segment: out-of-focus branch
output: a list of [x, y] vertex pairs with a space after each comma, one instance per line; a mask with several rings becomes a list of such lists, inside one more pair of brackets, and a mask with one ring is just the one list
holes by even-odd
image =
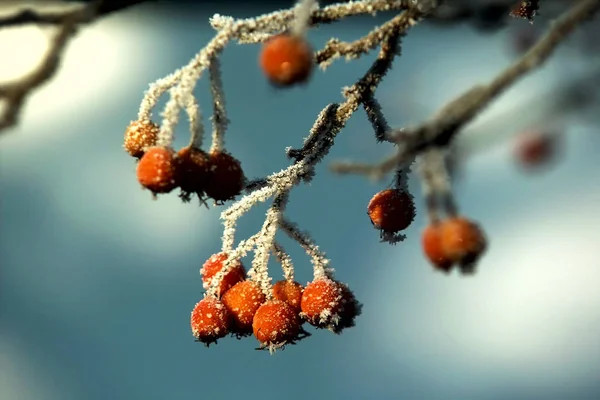
[[[6, 16], [0, 17], [0, 28], [10, 27], [28, 24], [49, 25], [62, 25], [66, 19], [72, 19], [80, 23], [88, 23], [99, 18], [125, 9], [138, 4], [154, 1], [157, 0], [106, 0], [102, 1], [96, 1], [91, 4], [55, 11], [41, 11], [31, 7], [17, 8], [15, 12]], [[91, 7], [95, 9], [94, 13], [88, 12]]]
[[600, 0], [582, 0], [563, 15], [560, 19], [553, 23], [548, 32], [520, 59], [503, 71], [487, 85], [477, 85], [446, 105], [430, 119], [420, 126], [392, 131], [388, 135], [388, 141], [398, 144], [398, 151], [392, 156], [375, 165], [340, 162], [334, 164], [330, 167], [334, 172], [342, 174], [363, 174], [376, 178], [380, 178], [394, 169], [400, 164], [406, 163], [416, 155], [433, 146], [447, 146], [459, 131], [494, 100], [520, 78], [544, 63], [562, 41], [566, 39], [571, 32], [600, 9]]
[[57, 25], [57, 31], [51, 40], [48, 51], [43, 55], [39, 65], [33, 71], [17, 80], [4, 84], [0, 84], [0, 99], [4, 104], [0, 118], [0, 132], [14, 126], [18, 121], [19, 115], [27, 97], [33, 91], [52, 78], [59, 68], [61, 57], [69, 41], [74, 35], [79, 25], [93, 21], [100, 17], [149, 0], [96, 0], [80, 7], [66, 9], [62, 11], [48, 12], [38, 12], [30, 8], [22, 9], [9, 16], [0, 17], [0, 29], [5, 27], [21, 25], [29, 23]]

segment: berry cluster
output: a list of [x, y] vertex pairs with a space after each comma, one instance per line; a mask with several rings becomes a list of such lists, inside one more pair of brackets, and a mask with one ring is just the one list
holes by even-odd
[[361, 307], [348, 287], [334, 279], [330, 273], [318, 276], [304, 287], [293, 279], [288, 273], [286, 278], [277, 282], [266, 290], [253, 271], [249, 279], [240, 260], [228, 260], [228, 253], [222, 252], [212, 256], [206, 261], [201, 270], [204, 286], [207, 291], [203, 299], [196, 304], [191, 314], [190, 322], [192, 333], [196, 340], [208, 346], [229, 334], [238, 338], [246, 337], [253, 334], [260, 344], [259, 349], [267, 349], [271, 352], [293, 343], [310, 335], [303, 328], [303, 323], [307, 322], [317, 328], [325, 328], [335, 333], [340, 333], [343, 329], [354, 326], [354, 320], [360, 313]]
[[[494, 97], [496, 92], [485, 86], [455, 100], [448, 109], [420, 127], [395, 129], [389, 127], [374, 93], [400, 52], [400, 37], [433, 10], [437, 2], [388, 2], [364, 0], [338, 3], [321, 9], [315, 0], [300, 0], [295, 9], [242, 20], [216, 15], [210, 21], [218, 33], [187, 65], [152, 85], [143, 99], [137, 119], [126, 130], [124, 147], [129, 154], [138, 159], [137, 178], [141, 185], [156, 195], [180, 188], [182, 200], [189, 201], [194, 194], [203, 202], [209, 197], [220, 203], [234, 198], [244, 190], [248, 193], [220, 214], [224, 225], [221, 251], [208, 259], [200, 270], [205, 294], [191, 312], [190, 324], [193, 337], [207, 346], [228, 335], [240, 338], [252, 335], [259, 341], [261, 349], [276, 350], [311, 335], [302, 327], [306, 324], [339, 334], [354, 323], [362, 308], [348, 286], [336, 280], [325, 256], [308, 235], [285, 217], [291, 188], [314, 179], [316, 166], [329, 152], [337, 136], [357, 109], [363, 106], [378, 141], [398, 145], [397, 154], [374, 167], [356, 165], [345, 170], [377, 176], [396, 171], [394, 186], [374, 194], [367, 206], [367, 214], [374, 228], [380, 231], [382, 241], [394, 244], [405, 239], [403, 232], [414, 222], [416, 207], [407, 183], [411, 165], [417, 160], [421, 165], [421, 178], [429, 222], [422, 235], [422, 246], [425, 256], [436, 269], [447, 273], [457, 266], [462, 274], [471, 274], [487, 246], [485, 234], [476, 223], [460, 215], [454, 202], [446, 151], [456, 133], [477, 111], [481, 93]], [[220, 73], [220, 54], [232, 39], [242, 43], [263, 43], [257, 61], [267, 81], [279, 88], [291, 88], [309, 82], [316, 63], [324, 70], [337, 58], [355, 59], [379, 47], [377, 58], [357, 83], [343, 89], [344, 102], [327, 104], [317, 117], [301, 148], [286, 150], [291, 166], [248, 184], [239, 161], [223, 149], [223, 139], [229, 123]], [[315, 53], [305, 38], [308, 27], [336, 21], [346, 17], [401, 9], [401, 14], [356, 41], [348, 42], [332, 39]], [[313, 280], [304, 286], [296, 281], [291, 259], [276, 240], [277, 233], [282, 231], [301, 246], [309, 256], [314, 269]], [[212, 135], [213, 142], [208, 152], [202, 150], [203, 129], [199, 106], [193, 92], [197, 82], [207, 69], [213, 102]], [[272, 199], [262, 229], [234, 247], [237, 221], [255, 205]], [[171, 147], [180, 109], [185, 109], [190, 123], [191, 139], [189, 145], [177, 151]], [[152, 111], [161, 95], [168, 92], [171, 97], [166, 103], [160, 127], [151, 121]], [[537, 1], [523, 1], [512, 13], [531, 20], [537, 11]], [[271, 254], [282, 266], [284, 278], [272, 285], [268, 268]], [[538, 144], [524, 148], [523, 158], [537, 159], [546, 149]], [[251, 267], [247, 271], [241, 261], [249, 251], [255, 252]], [[479, 100], [471, 101], [471, 94]]]
[[192, 143], [176, 152], [169, 146], [159, 144], [159, 126], [149, 120], [138, 120], [131, 123], [125, 131], [124, 148], [131, 155], [139, 159], [137, 166], [137, 178], [142, 187], [149, 190], [155, 195], [163, 193], [168, 193], [179, 187], [181, 191], [180, 196], [187, 203], [195, 193], [203, 203], [206, 197], [211, 198], [217, 203], [233, 199], [242, 192], [246, 179], [239, 161], [228, 153], [222, 150], [212, 150], [208, 153]]

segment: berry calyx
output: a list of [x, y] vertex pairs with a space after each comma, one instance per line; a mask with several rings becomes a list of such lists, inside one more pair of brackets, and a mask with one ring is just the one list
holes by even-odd
[[207, 153], [200, 149], [191, 146], [187, 146], [179, 150], [177, 154], [180, 163], [179, 184], [181, 191], [180, 197], [186, 202], [190, 200], [192, 194], [197, 194], [200, 199], [202, 199], [209, 177], [208, 166], [209, 168], [209, 157]]
[[344, 328], [354, 326], [354, 318], [360, 314], [360, 306], [347, 286], [328, 278], [320, 278], [308, 284], [304, 290], [301, 301], [301, 316], [312, 325], [319, 328], [326, 328], [335, 333], [341, 332]]
[[156, 146], [148, 148], [140, 160], [137, 166], [137, 177], [140, 184], [154, 194], [163, 193], [168, 193], [177, 187], [178, 171], [178, 162], [172, 149], [166, 147]]
[[301, 301], [304, 288], [301, 284], [295, 281], [289, 280], [282, 280], [277, 282], [273, 285], [272, 292], [274, 299], [282, 301], [290, 305], [296, 312], [300, 312], [301, 308]]
[[196, 304], [191, 314], [191, 318], [190, 323], [193, 336], [199, 341], [207, 345], [212, 343], [216, 343], [217, 339], [224, 337], [228, 334], [231, 323], [231, 317], [221, 301], [213, 297], [206, 297]]
[[147, 148], [151, 147], [156, 145], [157, 140], [160, 129], [158, 125], [149, 120], [135, 120], [137, 121], [132, 121], [125, 131], [123, 148], [133, 157], [140, 158], [144, 155]]
[[280, 348], [286, 344], [291, 343], [297, 338], [301, 330], [301, 320], [296, 310], [287, 303], [279, 300], [270, 300], [261, 305], [254, 316], [252, 326], [254, 335], [263, 347], [268, 347], [272, 349]]
[[231, 331], [239, 336], [246, 335], [252, 333], [252, 324], [254, 316], [259, 307], [266, 301], [266, 297], [257, 284], [249, 280], [246, 280], [238, 283], [225, 292], [222, 298], [223, 303], [228, 311], [232, 315], [233, 321], [233, 325]]
[[452, 217], [443, 222], [441, 229], [442, 247], [446, 257], [461, 266], [462, 273], [473, 273], [475, 264], [486, 249], [487, 243], [484, 233], [477, 224], [463, 217]]
[[[202, 278], [204, 288], [207, 290], [211, 287], [212, 281], [214, 276], [223, 269], [224, 263], [228, 257], [227, 253], [222, 252], [212, 255], [204, 264], [200, 271]], [[222, 279], [217, 290], [217, 296], [221, 296], [229, 289], [246, 278], [245, 270], [243, 265], [239, 260], [235, 260], [227, 273], [226, 272]]]
[[303, 37], [286, 33], [276, 35], [267, 40], [263, 46], [259, 59], [259, 63], [262, 70], [265, 75], [274, 86], [287, 87], [307, 81], [312, 73], [313, 65], [313, 52], [311, 47]]
[[208, 167], [209, 178], [206, 185], [205, 190], [206, 195], [218, 202], [223, 202], [234, 198], [241, 193], [245, 182], [245, 178], [240, 161], [224, 151], [214, 151], [209, 154]]
[[449, 273], [453, 267], [454, 263], [446, 254], [442, 246], [442, 223], [432, 223], [425, 228], [422, 233], [421, 242], [423, 251], [426, 257], [433, 266], [438, 270]]
[[399, 189], [387, 189], [379, 192], [373, 196], [368, 205], [368, 215], [373, 225], [384, 232], [389, 233], [395, 233], [405, 229], [411, 224], [415, 217], [416, 213], [413, 197], [407, 191]]

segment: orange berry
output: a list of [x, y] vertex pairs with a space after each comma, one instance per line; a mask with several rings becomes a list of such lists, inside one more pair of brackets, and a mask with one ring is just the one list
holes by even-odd
[[387, 189], [379, 192], [373, 196], [368, 205], [368, 214], [373, 225], [377, 228], [385, 232], [394, 233], [405, 229], [411, 224], [415, 217], [416, 212], [413, 197], [407, 191], [398, 189]]
[[[217, 273], [221, 271], [228, 256], [227, 253], [222, 252], [212, 255], [204, 264], [200, 271], [202, 278], [204, 287], [207, 291], [210, 288], [213, 278]], [[221, 296], [229, 289], [246, 278], [245, 270], [243, 264], [238, 260], [236, 260], [231, 268], [223, 277], [219, 286], [217, 296]]]
[[[483, 232], [477, 224], [463, 217], [454, 217], [448, 219], [442, 223], [441, 230], [441, 240], [442, 248], [446, 256], [449, 259], [465, 267], [470, 267], [478, 260], [488, 246]], [[467, 270], [462, 270], [465, 272], [474, 272]]]
[[241, 335], [252, 333], [252, 322], [258, 308], [266, 301], [266, 297], [257, 284], [249, 280], [245, 280], [236, 284], [227, 291], [222, 297], [223, 303], [233, 318], [233, 325], [232, 332]]
[[208, 345], [227, 335], [231, 324], [231, 317], [221, 301], [213, 297], [206, 297], [196, 304], [191, 314], [191, 327], [193, 336], [199, 341]]
[[299, 335], [301, 328], [301, 320], [296, 310], [286, 302], [278, 300], [271, 300], [264, 303], [259, 307], [254, 316], [252, 326], [254, 335], [262, 345], [277, 348], [294, 341]]
[[294, 309], [298, 312], [300, 312], [301, 306], [301, 301], [304, 288], [301, 284], [295, 281], [282, 280], [274, 283], [272, 290], [273, 298], [277, 300], [283, 301], [290, 305]]
[[285, 34], [280, 34], [272, 37], [264, 44], [258, 61], [263, 72], [272, 84], [283, 87], [305, 82], [309, 79], [313, 68], [313, 55], [312, 48], [304, 38], [295, 35]]
[[427, 226], [422, 233], [421, 239], [423, 252], [431, 264], [436, 268], [446, 273], [450, 272], [454, 263], [451, 259], [448, 258], [442, 247], [442, 223], [434, 223]]
[[165, 147], [156, 146], [147, 149], [146, 153], [141, 158], [137, 166], [137, 178], [141, 185], [151, 191], [155, 194], [160, 193], [168, 193], [177, 187], [178, 162], [172, 149]]
[[209, 171], [209, 179], [205, 188], [205, 193], [216, 201], [221, 202], [229, 200], [234, 198], [241, 193], [245, 182], [245, 177], [239, 161], [228, 153], [219, 151], [209, 153], [208, 169]]
[[189, 201], [191, 194], [195, 193], [201, 198], [204, 194], [205, 189], [209, 178], [208, 167], [209, 157], [207, 153], [200, 149], [188, 146], [179, 150], [177, 154], [180, 163], [179, 182], [179, 186], [182, 192], [180, 197], [185, 201]]
[[125, 131], [124, 142], [123, 148], [133, 157], [140, 158], [143, 156], [146, 149], [156, 145], [157, 140], [160, 129], [158, 125], [148, 120], [135, 120], [137, 121], [132, 121]]
[[326, 328], [338, 334], [343, 329], [354, 325], [354, 318], [360, 314], [360, 306], [347, 286], [328, 278], [320, 278], [308, 284], [304, 290], [301, 301], [301, 316], [312, 325], [321, 328]]

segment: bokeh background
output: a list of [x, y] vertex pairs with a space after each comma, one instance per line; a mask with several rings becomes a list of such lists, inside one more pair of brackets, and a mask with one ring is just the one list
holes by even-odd
[[[147, 4], [106, 18], [83, 29], [69, 46], [60, 71], [54, 79], [30, 97], [17, 127], [0, 136], [0, 400], [213, 399], [600, 399], [600, 256], [598, 252], [600, 206], [598, 122], [593, 112], [568, 112], [556, 107], [560, 87], [580, 82], [599, 65], [579, 33], [566, 43], [544, 68], [522, 81], [469, 126], [460, 142], [473, 150], [463, 160], [455, 190], [462, 212], [483, 224], [492, 244], [474, 277], [448, 276], [434, 272], [421, 255], [419, 235], [426, 222], [416, 177], [410, 183], [421, 210], [405, 241], [394, 247], [381, 243], [364, 210], [372, 194], [391, 183], [391, 178], [377, 184], [360, 177], [331, 175], [326, 164], [343, 158], [373, 163], [394, 150], [388, 144], [376, 144], [362, 109], [353, 116], [311, 185], [293, 189], [288, 215], [310, 233], [331, 258], [338, 278], [351, 286], [365, 307], [356, 327], [337, 336], [325, 331], [273, 355], [255, 351], [255, 339], [225, 339], [208, 349], [193, 341], [189, 327], [190, 310], [203, 293], [198, 269], [209, 256], [220, 249], [220, 209], [181, 203], [175, 193], [154, 200], [135, 180], [135, 164], [121, 148], [124, 129], [135, 116], [146, 86], [186, 63], [214, 34], [207, 19], [216, 12], [241, 17], [257, 15], [288, 3], [214, 1]], [[285, 91], [273, 90], [255, 65], [259, 45], [229, 45], [222, 57], [223, 75], [231, 123], [225, 146], [240, 159], [249, 178], [263, 176], [286, 167], [285, 146], [299, 146], [321, 108], [341, 99], [340, 90], [365, 72], [375, 53], [351, 63], [340, 60], [325, 72], [317, 72], [309, 86]], [[392, 126], [417, 123], [471, 85], [488, 80], [515, 59], [514, 34], [519, 29], [543, 30], [552, 15], [533, 26], [513, 19], [505, 30], [483, 33], [466, 24], [451, 26], [419, 25], [403, 41], [403, 54], [377, 93]], [[33, 68], [46, 47], [49, 29], [23, 27], [0, 30], [0, 81], [10, 80]], [[514, 134], [530, 128], [562, 131], [564, 144], [559, 161], [537, 173], [524, 173], [514, 161]], [[318, 49], [333, 35], [345, 40], [359, 37], [383, 18], [359, 18], [311, 31], [310, 40]], [[266, 207], [259, 206], [241, 220], [237, 237], [242, 240], [260, 229]], [[282, 241], [295, 259], [298, 281], [311, 280], [310, 260], [293, 243]], [[204, 78], [196, 90], [208, 125], [211, 102]], [[185, 119], [178, 128], [178, 145], [188, 141]], [[271, 263], [272, 277], [281, 277], [278, 264]]]

